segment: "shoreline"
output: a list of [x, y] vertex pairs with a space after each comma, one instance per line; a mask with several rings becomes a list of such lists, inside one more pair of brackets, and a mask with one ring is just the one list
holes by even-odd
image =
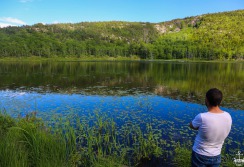
[[183, 62], [181, 63], [188, 62], [207, 62], [205, 63], [212, 62], [219, 62], [217, 63], [223, 62], [221, 63], [227, 62], [229, 63], [244, 62], [244, 60], [243, 59], [225, 60], [213, 60], [193, 59], [140, 59], [140, 58], [136, 56], [128, 57], [120, 57], [122, 56], [114, 57], [107, 57], [109, 56], [101, 57], [97, 57], [87, 56], [79, 58], [71, 57], [56, 57], [46, 58], [40, 57], [33, 56], [29, 57], [7, 57], [1, 58], [0, 56], [0, 62], [28, 62], [26, 61], [33, 62], [39, 62], [48, 61], [53, 62], [51, 61], [66, 62], [90, 62], [109, 61], [113, 62], [120, 61], [132, 61], [151, 62]]

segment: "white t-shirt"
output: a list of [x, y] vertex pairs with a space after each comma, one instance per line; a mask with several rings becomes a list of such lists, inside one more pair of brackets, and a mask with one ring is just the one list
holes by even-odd
[[208, 112], [204, 113], [201, 113], [196, 116], [192, 122], [193, 127], [198, 128], [198, 133], [195, 139], [195, 141], [193, 147], [193, 151], [194, 151], [199, 154], [207, 156], [215, 156], [220, 155], [222, 146], [226, 137], [227, 137], [231, 129], [232, 121], [232, 119], [229, 113], [225, 112], [221, 113], [215, 113]]

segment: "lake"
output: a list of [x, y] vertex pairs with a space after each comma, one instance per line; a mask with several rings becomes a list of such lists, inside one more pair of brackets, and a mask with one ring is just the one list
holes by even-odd
[[244, 67], [244, 62], [211, 62], [147, 61], [105, 61], [97, 62], [0, 62], [0, 95], [1, 99], [0, 104], [0, 110], [10, 113], [14, 116], [23, 116], [30, 112], [37, 111], [37, 116], [46, 120], [50, 119], [53, 115], [58, 114], [65, 117], [72, 113], [85, 120], [96, 111], [109, 117], [114, 119], [121, 127], [125, 124], [127, 125], [136, 124], [143, 127], [147, 121], [152, 124], [153, 128], [161, 130], [162, 136], [165, 140], [182, 142], [189, 141], [193, 141], [196, 133], [188, 128], [188, 124], [198, 113], [207, 111], [204, 105], [205, 92], [210, 88], [216, 87], [222, 90], [224, 97], [222, 105], [222, 109], [229, 112], [233, 119], [233, 124], [231, 132], [226, 143], [226, 148], [238, 148], [244, 150]]

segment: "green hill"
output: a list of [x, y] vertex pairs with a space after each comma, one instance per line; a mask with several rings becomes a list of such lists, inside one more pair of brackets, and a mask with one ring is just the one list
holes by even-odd
[[158, 23], [124, 22], [115, 21], [111, 22], [85, 22], [73, 24], [62, 24], [44, 25], [40, 23], [30, 26], [14, 27], [0, 28], [0, 57], [27, 57], [31, 56], [48, 57], [81, 57], [88, 56], [101, 57], [105, 56], [116, 57], [118, 56], [125, 57], [137, 56], [143, 59], [178, 59], [183, 58], [196, 59], [244, 59], [244, 10], [236, 11], [217, 13], [172, 20], [167, 22]]

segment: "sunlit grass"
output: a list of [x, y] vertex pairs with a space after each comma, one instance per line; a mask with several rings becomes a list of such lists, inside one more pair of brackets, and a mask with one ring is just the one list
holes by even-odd
[[95, 115], [91, 115], [89, 120], [76, 119], [71, 116], [64, 119], [57, 117], [52, 120], [52, 126], [48, 126], [43, 121], [36, 118], [34, 114], [27, 115], [25, 118], [14, 119], [6, 115], [1, 115], [1, 129], [0, 160], [1, 158], [0, 166], [19, 166], [16, 164], [21, 164], [24, 166], [105, 166], [135, 166], [141, 163], [140, 160], [149, 161], [153, 157], [161, 157], [163, 152], [161, 147], [163, 142], [160, 139], [160, 131], [153, 129], [151, 125], [148, 123], [144, 132], [138, 125], [127, 124], [119, 127], [112, 119], [105, 115], [102, 115], [98, 112], [94, 112]]
[[71, 140], [73, 140], [72, 136], [68, 133], [64, 134], [58, 133], [51, 133], [50, 129], [44, 126], [43, 122], [37, 119], [33, 116], [20, 119], [14, 120], [8, 116], [4, 115], [0, 115], [0, 124], [2, 125], [6, 124], [6, 127], [2, 126], [0, 140], [1, 138], [0, 147], [0, 166], [8, 167], [23, 166], [32, 166], [41, 167], [45, 166], [49, 167], [54, 166], [70, 166], [72, 163], [72, 157], [75, 150], [75, 142], [72, 143]]
[[[85, 116], [81, 115], [71, 114], [64, 117], [57, 115], [47, 121], [43, 121], [37, 118], [34, 113], [29, 114], [22, 118], [18, 118], [14, 119], [5, 114], [0, 114], [0, 160], [0, 166], [8, 167], [23, 166], [40, 166], [51, 167], [59, 166], [70, 167], [74, 166], [87, 167], [119, 167], [142, 166], [146, 164], [153, 166], [163, 164], [168, 164], [176, 166], [190, 166], [191, 154], [191, 148], [192, 144], [190, 140], [184, 140], [180, 142], [175, 142], [174, 132], [173, 134], [174, 123], [168, 122], [168, 129], [164, 129], [156, 128], [157, 119], [152, 119], [154, 122], [147, 121], [144, 123], [139, 124], [135, 122], [124, 120], [124, 122], [118, 123], [109, 112], [107, 114], [96, 110]], [[223, 152], [223, 157], [222, 166], [228, 166], [233, 165], [232, 155], [227, 154]], [[162, 136], [166, 131], [170, 131], [168, 138]], [[181, 130], [179, 133], [185, 135]]]

